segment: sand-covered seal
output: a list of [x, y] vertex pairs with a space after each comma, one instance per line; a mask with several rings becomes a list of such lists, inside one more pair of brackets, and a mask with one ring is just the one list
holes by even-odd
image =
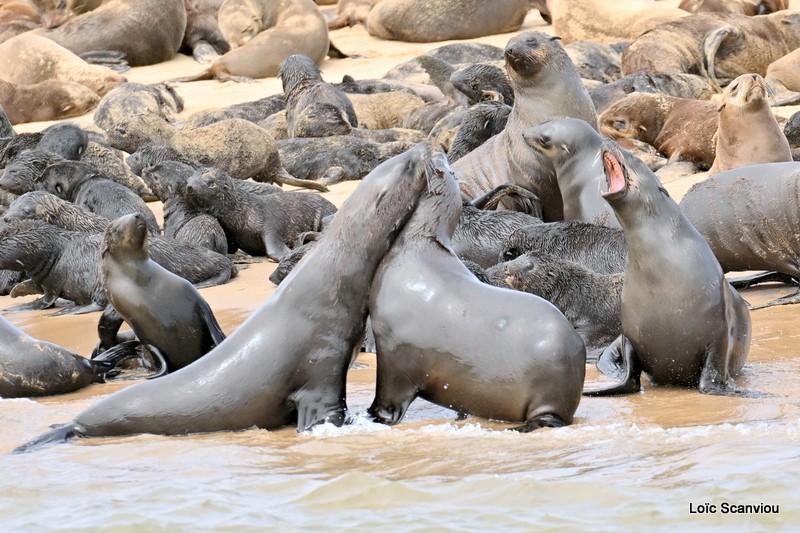
[[95, 107], [100, 100], [99, 96], [87, 87], [76, 82], [66, 81], [48, 80], [30, 85], [12, 83], [0, 80], [0, 106], [8, 110], [8, 116], [12, 124], [41, 121], [57, 120], [82, 115]]
[[69, 50], [44, 37], [26, 32], [0, 44], [0, 78], [13, 83], [30, 85], [48, 80], [71, 81], [83, 84], [101, 97], [126, 80], [124, 77], [105, 67], [89, 64]]
[[213, 62], [209, 68], [196, 75], [179, 79], [184, 82], [213, 79], [222, 81], [272, 77], [278, 74], [281, 61], [293, 54], [303, 54], [320, 64], [325, 57], [329, 48], [327, 23], [317, 7], [311, 0], [225, 0], [220, 9], [218, 18], [221, 31], [232, 50]]
[[608, 191], [603, 195], [614, 209], [625, 234], [628, 251], [622, 297], [622, 335], [602, 353], [597, 365], [603, 373], [620, 379], [618, 384], [592, 393], [599, 394], [616, 394], [637, 392], [641, 389], [640, 378], [642, 372], [649, 374], [653, 383], [695, 387], [705, 394], [735, 394], [738, 390], [734, 382], [746, 360], [750, 345], [750, 316], [745, 302], [726, 280], [721, 267], [705, 240], [663, 188], [655, 175], [641, 162], [608, 140], [602, 155], [608, 181]]
[[724, 91], [719, 109], [718, 124], [716, 135], [716, 156], [709, 172], [710, 175], [735, 168], [754, 164], [792, 161], [792, 150], [770, 107], [767, 85], [759, 74], [745, 74], [735, 79]]
[[[443, 155], [439, 154], [433, 162], [435, 173], [429, 180], [429, 190], [381, 263], [372, 285], [369, 308], [377, 349], [376, 396], [368, 411], [379, 423], [396, 424], [401, 420], [412, 401], [418, 396], [458, 412], [524, 424], [514, 429], [527, 432], [543, 427], [557, 427], [570, 424], [579, 402], [585, 374], [586, 349], [584, 343], [566, 319], [551, 303], [529, 294], [497, 288], [481, 283], [454, 254], [448, 242], [458, 222], [461, 203], [459, 189]], [[534, 323], [541, 326], [532, 331], [527, 325]]]
[[36, 33], [53, 41], [76, 54], [101, 50], [119, 51], [124, 53], [126, 61], [132, 66], [150, 65], [170, 60], [174, 57], [181, 45], [186, 25], [186, 11], [182, 0], [105, 0], [95, 9], [90, 10], [73, 18], [69, 18], [57, 27], [37, 30]]
[[229, 176], [217, 169], [207, 169], [195, 173], [186, 183], [186, 193], [191, 205], [216, 217], [230, 242], [250, 255], [266, 255], [270, 260], [278, 261], [287, 254], [301, 233], [308, 231], [321, 231], [323, 219], [336, 212], [335, 206], [317, 193], [295, 192], [284, 192], [261, 196], [249, 194], [240, 190]]
[[551, 119], [523, 132], [523, 137], [528, 145], [551, 160], [555, 169], [559, 189], [562, 195], [564, 220], [574, 220], [614, 227], [619, 227], [614, 211], [602, 197], [600, 188], [601, 184], [605, 184], [605, 177], [600, 156], [604, 138], [585, 121], [573, 118]]
[[173, 123], [184, 107], [184, 102], [172, 85], [165, 83], [144, 84], [138, 83], [123, 83], [104, 96], [93, 116], [93, 120], [96, 125], [105, 131], [111, 129], [114, 124], [121, 123], [128, 117], [134, 115], [151, 115]]
[[556, 39], [543, 33], [527, 31], [512, 38], [505, 50], [506, 66], [515, 94], [515, 101], [505, 129], [453, 164], [453, 169], [459, 180], [462, 191], [467, 198], [474, 198], [501, 184], [510, 183], [527, 188], [539, 196], [545, 220], [561, 220], [563, 210], [554, 170], [549, 162], [528, 147], [522, 137], [522, 131], [555, 116], [569, 116], [583, 119], [595, 127], [597, 118], [592, 102], [567, 54]]
[[[318, 243], [261, 308], [213, 351], [186, 368], [162, 378], [128, 387], [81, 412], [72, 422], [44, 434], [19, 452], [49, 442], [63, 441], [74, 436], [102, 436], [146, 433], [181, 434], [257, 428], [272, 429], [295, 423], [300, 432], [326, 420], [341, 426], [345, 415], [345, 381], [347, 368], [364, 335], [369, 289], [377, 266], [415, 207], [426, 184], [426, 165], [430, 151], [420, 146], [378, 167], [347, 199]], [[293, 328], [293, 336], [286, 338], [287, 327]]]
[[449, 0], [381, 0], [370, 12], [367, 18], [367, 30], [373, 36], [384, 39], [414, 42], [429, 42], [459, 39], [467, 39], [515, 31], [519, 29], [530, 7], [529, 0], [463, 0], [456, 2]]
[[102, 256], [103, 287], [115, 314], [107, 309], [101, 317], [98, 327], [101, 344], [108, 346], [116, 344], [117, 331], [125, 320], [142, 343], [157, 350], [166, 362], [168, 371], [172, 372], [193, 363], [223, 341], [225, 337], [210, 307], [193, 285], [183, 278], [168, 271], [150, 259], [148, 252], [148, 233], [146, 224], [139, 214], [131, 214], [116, 219], [107, 228], [103, 238]]

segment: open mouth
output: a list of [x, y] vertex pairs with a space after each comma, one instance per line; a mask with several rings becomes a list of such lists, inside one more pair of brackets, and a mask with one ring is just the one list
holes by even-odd
[[608, 150], [604, 150], [602, 156], [604, 169], [609, 187], [607, 192], [602, 196], [607, 196], [624, 194], [627, 188], [627, 182], [624, 168], [616, 154]]

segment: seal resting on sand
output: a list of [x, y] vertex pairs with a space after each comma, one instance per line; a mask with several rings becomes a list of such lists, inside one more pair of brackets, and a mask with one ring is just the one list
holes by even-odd
[[461, 206], [458, 186], [443, 154], [436, 154], [434, 164], [437, 172], [429, 180], [429, 190], [381, 263], [372, 285], [369, 310], [377, 348], [376, 396], [368, 412], [379, 422], [395, 424], [401, 420], [412, 401], [418, 396], [461, 413], [514, 422], [524, 422], [515, 430], [527, 432], [543, 427], [557, 427], [570, 424], [580, 399], [585, 373], [586, 349], [583, 341], [563, 315], [549, 302], [529, 294], [492, 287], [479, 281], [456, 256], [450, 245], [450, 238], [458, 223]]
[[504, 130], [453, 164], [453, 170], [459, 180], [462, 192], [468, 200], [485, 193], [497, 186], [509, 183], [528, 189], [540, 197], [544, 221], [563, 219], [563, 207], [554, 169], [550, 162], [527, 145], [521, 135], [524, 130], [555, 116], [579, 117], [596, 128], [597, 118], [593, 104], [573, 64], [557, 39], [543, 33], [527, 31], [520, 34], [510, 40], [504, 52], [507, 70], [515, 95], [514, 105]]
[[0, 105], [8, 111], [8, 117], [12, 124], [40, 121], [58, 120], [82, 115], [95, 107], [100, 100], [99, 96], [87, 87], [76, 82], [52, 80], [47, 80], [31, 85], [16, 84], [0, 80]]
[[[326, 420], [341, 426], [346, 413], [345, 382], [347, 369], [363, 339], [370, 286], [378, 264], [413, 211], [427, 182], [430, 152], [424, 144], [378, 166], [347, 199], [319, 241], [261, 308], [215, 349], [192, 365], [159, 379], [137, 384], [114, 394], [78, 414], [72, 422], [49, 431], [18, 452], [46, 443], [62, 441], [74, 436], [104, 436], [149, 433], [171, 435], [257, 428], [273, 429], [295, 423], [300, 432]], [[294, 333], [288, 338], [287, 327]]]
[[609, 187], [604, 197], [614, 209], [625, 234], [628, 251], [622, 297], [622, 335], [603, 352], [597, 364], [598, 369], [605, 374], [619, 379], [619, 383], [608, 388], [585, 393], [595, 395], [622, 394], [641, 391], [640, 378], [642, 372], [648, 373], [653, 383], [694, 387], [707, 394], [735, 394], [740, 392], [733, 381], [743, 367], [750, 347], [751, 333], [750, 316], [745, 302], [726, 280], [721, 267], [705, 240], [663, 188], [655, 175], [640, 161], [611, 142], [607, 140], [602, 155]]

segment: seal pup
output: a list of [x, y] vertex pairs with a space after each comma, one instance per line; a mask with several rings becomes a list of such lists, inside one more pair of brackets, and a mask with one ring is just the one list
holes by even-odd
[[511, 107], [499, 101], [487, 101], [473, 105], [467, 109], [453, 139], [447, 154], [448, 160], [451, 164], [475, 149], [492, 137], [502, 132], [505, 128], [512, 109]]
[[377, 350], [376, 396], [368, 411], [379, 423], [396, 424], [401, 420], [412, 401], [418, 396], [461, 413], [514, 422], [524, 422], [515, 430], [527, 432], [543, 427], [558, 427], [570, 424], [580, 399], [585, 373], [586, 349], [583, 341], [563, 315], [551, 303], [530, 294], [496, 288], [480, 282], [455, 255], [450, 246], [450, 238], [458, 222], [461, 206], [459, 188], [443, 154], [436, 154], [432, 162], [434, 172], [430, 179], [429, 190], [381, 263], [372, 284], [369, 309]]
[[[72, 422], [49, 431], [17, 451], [25, 451], [46, 443], [63, 441], [74, 436], [105, 436], [149, 433], [170, 435], [241, 430], [252, 428], [273, 429], [295, 423], [299, 431], [305, 431], [314, 425], [326, 421], [341, 425], [346, 414], [345, 383], [347, 368], [363, 338], [370, 285], [378, 264], [415, 208], [427, 181], [426, 164], [431, 154], [424, 144], [380, 165], [352, 192], [312, 251], [295, 268], [262, 307], [221, 344], [197, 362], [160, 379], [137, 384], [112, 395], [78, 414]], [[295, 333], [286, 338], [288, 323]]]
[[342, 110], [345, 114], [350, 125], [355, 128], [359, 125], [355, 110], [351, 102], [343, 92], [323, 80], [318, 65], [310, 58], [301, 54], [293, 54], [281, 62], [279, 75], [281, 79], [284, 93], [286, 97], [286, 116], [288, 133], [289, 137], [296, 137], [295, 125], [297, 118], [308, 107], [313, 104], [330, 104]]
[[522, 135], [529, 146], [551, 160], [555, 169], [564, 208], [564, 221], [575, 220], [618, 228], [619, 224], [613, 210], [601, 196], [600, 185], [605, 183], [605, 176], [600, 158], [600, 154], [604, 139], [587, 123], [579, 119], [565, 118], [550, 120], [532, 128], [526, 129]]
[[699, 388], [701, 393], [730, 395], [741, 392], [734, 382], [745, 362], [750, 347], [751, 333], [750, 316], [745, 302], [726, 280], [719, 264], [704, 238], [689, 221], [649, 168], [609, 140], [601, 152], [609, 187], [604, 197], [614, 209], [625, 234], [628, 251], [622, 295], [622, 334], [600, 356], [597, 366], [601, 372], [619, 379], [619, 384], [585, 394], [600, 395], [633, 393], [641, 390], [640, 377], [643, 371], [656, 383]]
[[564, 49], [555, 38], [540, 32], [526, 31], [512, 38], [505, 50], [506, 68], [515, 93], [515, 101], [504, 130], [453, 164], [453, 170], [458, 178], [465, 197], [471, 199], [490, 190], [496, 186], [508, 183], [519, 185], [539, 195], [545, 222], [563, 219], [563, 210], [554, 170], [548, 160], [528, 147], [521, 135], [524, 130], [555, 116], [568, 116], [583, 119], [596, 128], [597, 117], [589, 95]]
[[529, 0], [397, 0], [380, 0], [369, 13], [367, 20], [367, 30], [371, 35], [382, 39], [412, 42], [430, 42], [473, 38], [516, 31], [520, 28], [530, 7]]
[[114, 124], [124, 121], [126, 117], [137, 115], [150, 115], [161, 118], [169, 122], [177, 121], [177, 115], [184, 109], [184, 102], [174, 87], [166, 83], [143, 84], [137, 83], [123, 83], [104, 96], [93, 116], [94, 123], [104, 131], [109, 130]]
[[240, 81], [270, 77], [278, 75], [281, 62], [290, 55], [298, 53], [308, 56], [318, 64], [325, 58], [329, 48], [327, 22], [315, 4], [310, 0], [225, 0], [220, 8], [218, 17], [220, 30], [231, 47], [230, 51], [213, 62], [209, 68], [194, 76], [180, 78], [174, 81], [186, 82], [215, 79], [222, 81]]
[[[686, 216], [706, 240], [724, 271], [763, 270], [774, 271], [800, 281], [800, 207], [797, 200], [797, 188], [800, 181], [800, 162], [784, 162], [752, 165], [721, 172], [693, 186], [681, 200], [680, 207]], [[794, 293], [753, 308], [759, 308], [800, 302], [800, 293]]]
[[101, 253], [104, 292], [113, 310], [107, 308], [97, 325], [102, 347], [108, 348], [116, 344], [117, 333], [123, 321], [128, 323], [139, 340], [150, 348], [155, 348], [166, 363], [168, 372], [173, 372], [196, 361], [222, 342], [225, 337], [211, 309], [195, 287], [185, 279], [170, 272], [149, 258], [147, 225], [139, 214], [129, 214], [112, 221], [104, 234]]
[[0, 104], [4, 109], [8, 109], [8, 117], [13, 125], [30, 122], [56, 120], [83, 115], [96, 106], [100, 100], [99, 96], [87, 87], [76, 82], [67, 81], [47, 80], [31, 85], [24, 85], [7, 82], [0, 79]]
[[791, 148], [769, 105], [767, 84], [759, 74], [745, 74], [735, 79], [723, 92], [722, 101], [719, 107], [718, 124], [716, 135], [716, 157], [708, 175], [739, 167], [761, 163], [788, 162], [793, 161]]

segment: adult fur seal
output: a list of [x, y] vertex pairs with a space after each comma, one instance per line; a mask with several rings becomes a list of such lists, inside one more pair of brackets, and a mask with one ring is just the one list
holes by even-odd
[[450, 0], [382, 0], [370, 12], [367, 18], [367, 29], [370, 34], [381, 39], [415, 42], [429, 42], [473, 38], [515, 31], [520, 28], [530, 7], [529, 0], [461, 0], [457, 2]]
[[609, 187], [604, 196], [614, 209], [625, 234], [628, 251], [622, 297], [622, 335], [603, 352], [597, 364], [599, 370], [620, 379], [619, 384], [590, 394], [620, 394], [637, 392], [641, 389], [640, 378], [642, 372], [649, 374], [653, 383], [695, 387], [706, 394], [735, 394], [738, 390], [733, 381], [744, 364], [749, 350], [751, 329], [746, 303], [730, 285], [707, 243], [661, 186], [656, 176], [639, 160], [608, 141], [602, 154]]
[[716, 136], [716, 157], [708, 174], [712, 175], [727, 170], [743, 166], [764, 163], [793, 161], [790, 146], [769, 105], [767, 86], [759, 74], [745, 74], [737, 78], [725, 89], [719, 109], [719, 121]]
[[36, 33], [53, 41], [76, 54], [101, 50], [110, 50], [124, 52], [126, 61], [132, 66], [150, 65], [172, 59], [180, 48], [186, 25], [186, 12], [183, 0], [105, 0], [97, 8], [69, 19], [56, 28], [37, 30]]
[[95, 107], [100, 100], [99, 96], [87, 87], [76, 82], [66, 81], [48, 80], [30, 85], [21, 85], [0, 80], [0, 106], [8, 110], [8, 116], [12, 124], [40, 121], [57, 120], [82, 115]]
[[139, 214], [130, 214], [117, 219], [108, 226], [104, 235], [101, 253], [104, 291], [113, 309], [107, 308], [101, 317], [98, 327], [101, 345], [108, 348], [116, 344], [117, 333], [123, 321], [129, 323], [137, 338], [144, 344], [157, 350], [166, 362], [168, 371], [172, 372], [193, 363], [223, 341], [225, 337], [210, 307], [193, 285], [183, 278], [168, 271], [150, 259], [148, 252], [148, 235], [146, 223]]
[[[690, 221], [705, 238], [724, 271], [759, 270], [774, 271], [800, 280], [800, 208], [797, 191], [800, 180], [800, 162], [783, 162], [747, 166], [719, 173], [693, 186], [682, 199], [680, 207]], [[758, 307], [800, 302], [800, 293], [795, 293]]]
[[467, 198], [473, 198], [505, 183], [516, 184], [534, 192], [541, 199], [544, 221], [563, 219], [562, 202], [553, 167], [544, 157], [531, 150], [522, 137], [522, 131], [555, 116], [569, 116], [583, 119], [596, 128], [597, 118], [592, 102], [564, 48], [551, 36], [538, 32], [524, 32], [510, 40], [505, 50], [506, 66], [515, 94], [514, 106], [503, 131], [454, 163], [453, 169]]
[[433, 161], [435, 172], [429, 180], [429, 190], [381, 263], [372, 285], [369, 310], [377, 348], [377, 371], [376, 396], [368, 412], [379, 422], [395, 424], [401, 420], [412, 401], [418, 396], [463, 413], [524, 424], [514, 429], [525, 432], [544, 427], [557, 427], [570, 424], [579, 402], [585, 374], [586, 349], [584, 343], [563, 315], [551, 304], [533, 295], [496, 288], [480, 282], [455, 255], [450, 246], [450, 238], [458, 222], [461, 205], [458, 186], [441, 153]]
[[225, 0], [219, 11], [219, 25], [222, 33], [232, 50], [218, 59], [207, 69], [197, 75], [178, 79], [184, 82], [214, 79], [222, 81], [272, 77], [278, 74], [281, 62], [290, 55], [297, 53], [308, 56], [317, 63], [321, 63], [328, 51], [329, 47], [327, 23], [317, 7], [311, 0]]
[[[215, 349], [192, 365], [162, 378], [128, 387], [83, 411], [70, 423], [49, 431], [18, 451], [76, 436], [103, 436], [150, 433], [171, 435], [257, 428], [272, 429], [295, 423], [301, 432], [325, 420], [341, 425], [345, 415], [345, 381], [347, 368], [363, 338], [370, 284], [379, 263], [415, 207], [427, 182], [426, 169], [430, 149], [420, 145], [376, 168], [347, 199], [316, 246], [279, 287], [269, 300], [230, 336]], [[293, 334], [286, 338], [287, 324], [292, 326]]]
[[600, 184], [606, 182], [600, 157], [603, 139], [588, 123], [579, 119], [565, 118], [551, 120], [523, 131], [523, 137], [528, 145], [551, 160], [555, 169], [564, 208], [564, 220], [575, 220], [614, 227], [619, 227], [614, 211], [602, 197], [600, 191]]

